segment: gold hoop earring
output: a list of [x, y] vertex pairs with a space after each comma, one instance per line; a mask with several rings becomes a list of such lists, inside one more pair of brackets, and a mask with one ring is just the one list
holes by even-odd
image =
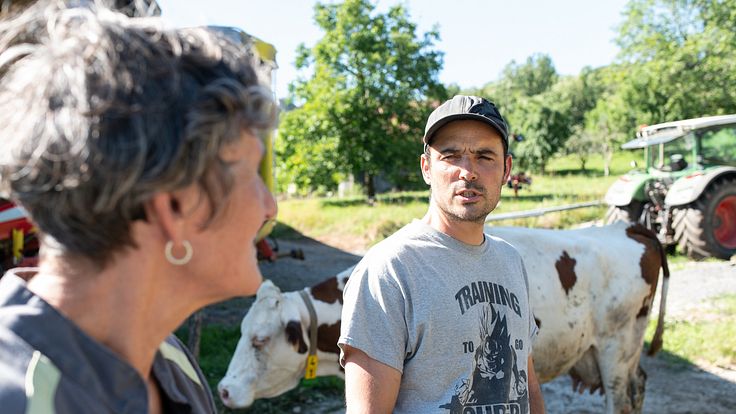
[[174, 257], [172, 252], [174, 244], [172, 241], [168, 241], [165, 246], [165, 257], [171, 264], [179, 266], [187, 264], [191, 259], [193, 255], [193, 249], [190, 243], [186, 240], [182, 241], [182, 245], [185, 249], [185, 253], [183, 257], [179, 258]]

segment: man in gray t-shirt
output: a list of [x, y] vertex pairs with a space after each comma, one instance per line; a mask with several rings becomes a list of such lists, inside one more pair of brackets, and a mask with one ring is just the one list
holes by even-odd
[[420, 160], [424, 180], [432, 187], [428, 213], [372, 248], [355, 268], [345, 289], [341, 335], [338, 343], [342, 351], [341, 364], [345, 367], [347, 412], [458, 413], [542, 413], [544, 406], [531, 358], [532, 344], [536, 331], [529, 301], [527, 276], [520, 256], [508, 243], [483, 233], [485, 218], [497, 206], [501, 189], [511, 171], [511, 159], [508, 155], [508, 128], [495, 106], [485, 99], [468, 96], [456, 96], [439, 107], [430, 115], [424, 135], [425, 150]]

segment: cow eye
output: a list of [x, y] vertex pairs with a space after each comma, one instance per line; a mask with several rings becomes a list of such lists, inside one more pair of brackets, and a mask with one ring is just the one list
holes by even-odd
[[257, 337], [257, 336], [252, 338], [252, 344], [253, 348], [260, 350], [261, 349], [269, 342], [270, 338], [271, 337]]

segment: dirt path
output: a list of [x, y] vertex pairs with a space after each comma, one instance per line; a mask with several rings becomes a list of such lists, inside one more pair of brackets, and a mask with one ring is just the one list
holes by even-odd
[[[728, 414], [736, 413], [736, 367], [721, 368], [702, 365], [695, 365], [674, 367], [664, 360], [661, 353], [656, 358], [642, 356], [642, 364], [648, 375], [644, 414], [676, 414], [695, 413]], [[726, 262], [712, 263], [692, 263], [672, 273], [667, 304], [667, 320], [689, 319], [707, 306], [708, 299], [724, 293], [736, 294], [736, 267]], [[295, 290], [320, 281], [341, 271], [359, 260], [358, 256], [307, 238], [290, 241], [280, 241], [280, 251], [301, 248], [304, 252], [306, 260], [280, 259], [273, 263], [265, 263], [261, 266], [264, 277], [272, 280], [284, 290]], [[603, 396], [573, 393], [569, 377], [564, 376], [542, 386], [548, 413], [603, 413], [605, 405]], [[239, 323], [244, 311], [250, 304], [251, 300], [241, 299], [212, 309], [207, 312], [207, 320], [211, 322], [230, 323]], [[294, 407], [294, 413], [342, 413], [340, 401], [326, 401], [317, 406], [305, 407]]]

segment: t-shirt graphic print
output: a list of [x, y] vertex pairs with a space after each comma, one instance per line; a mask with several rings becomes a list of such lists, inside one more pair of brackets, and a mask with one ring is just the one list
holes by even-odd
[[[511, 337], [508, 327], [507, 315], [497, 311], [493, 303], [484, 303], [476, 307], [479, 320], [479, 340], [464, 343], [465, 351], [473, 353], [471, 374], [469, 378], [461, 380], [455, 387], [455, 392], [450, 402], [439, 407], [450, 410], [450, 414], [526, 414], [528, 409], [527, 373], [517, 367], [517, 347], [520, 351], [525, 346], [524, 339]], [[505, 288], [496, 286], [496, 291], [505, 291]]]

